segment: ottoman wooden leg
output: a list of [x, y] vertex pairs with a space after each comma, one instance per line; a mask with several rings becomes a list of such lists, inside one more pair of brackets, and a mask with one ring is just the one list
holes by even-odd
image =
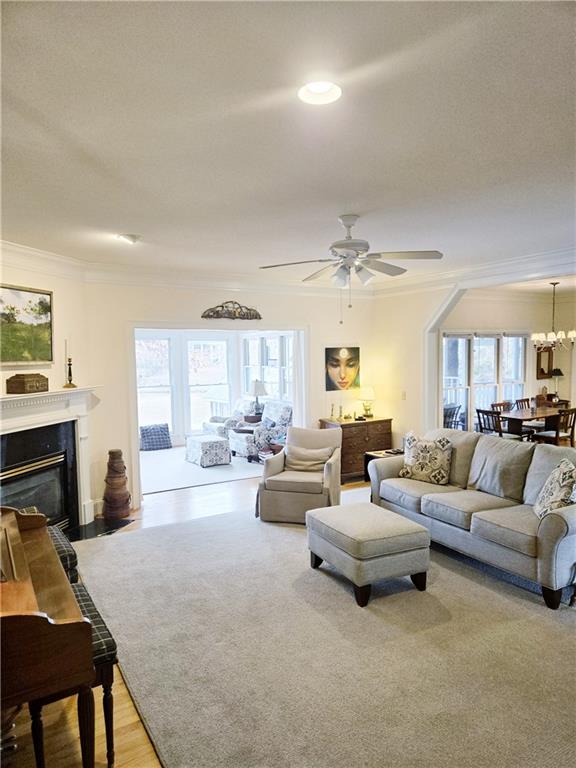
[[354, 590], [355, 598], [357, 603], [360, 607], [364, 607], [368, 604], [371, 592], [371, 584], [360, 586], [354, 585]]
[[315, 553], [311, 551], [310, 553], [311, 567], [314, 569], [318, 568], [322, 563], [323, 562], [322, 558], [318, 557]]
[[420, 572], [422, 573], [411, 574], [410, 577], [415, 587], [420, 591], [426, 591], [427, 572]]

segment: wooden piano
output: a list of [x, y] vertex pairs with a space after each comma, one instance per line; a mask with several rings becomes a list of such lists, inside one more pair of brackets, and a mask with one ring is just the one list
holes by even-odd
[[83, 767], [94, 768], [94, 703], [92, 689], [95, 673], [92, 648], [92, 628], [89, 620], [83, 617], [65, 573], [46, 529], [46, 517], [40, 513], [28, 514], [2, 507], [0, 537], [1, 565], [0, 606], [1, 640], [1, 706], [3, 711], [29, 702], [32, 716], [32, 733], [38, 766], [43, 765], [43, 758], [38, 762], [38, 754], [42, 754], [42, 734], [41, 707], [35, 709], [32, 704], [78, 693], [78, 711]]

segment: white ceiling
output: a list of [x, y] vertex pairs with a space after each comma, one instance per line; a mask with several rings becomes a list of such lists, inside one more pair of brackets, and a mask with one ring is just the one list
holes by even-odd
[[[4, 149], [3, 237], [10, 241], [100, 264], [193, 271], [200, 279], [238, 274], [250, 280], [297, 281], [316, 269], [315, 265], [258, 272], [259, 264], [326, 257], [328, 245], [343, 234], [336, 217], [345, 211], [362, 214], [354, 235], [368, 239], [374, 250], [439, 249], [446, 254], [443, 262], [408, 263], [410, 275], [458, 269], [572, 247], [574, 234], [574, 5], [569, 3], [209, 2], [7, 3], [3, 3], [3, 127]], [[304, 105], [295, 98], [301, 83], [320, 78], [333, 79], [344, 88], [341, 101], [323, 108]], [[112, 239], [113, 232], [142, 233], [143, 241], [133, 248]]]

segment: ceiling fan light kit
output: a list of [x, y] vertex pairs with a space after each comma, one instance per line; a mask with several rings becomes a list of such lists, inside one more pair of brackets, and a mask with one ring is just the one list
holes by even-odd
[[419, 251], [369, 252], [370, 244], [366, 240], [352, 237], [351, 231], [360, 216], [356, 214], [342, 214], [337, 219], [346, 231], [345, 239], [334, 241], [329, 248], [330, 258], [303, 261], [261, 266], [260, 269], [269, 269], [279, 267], [310, 263], [324, 263], [328, 265], [305, 277], [302, 282], [308, 282], [317, 278], [332, 268], [337, 268], [331, 276], [332, 280], [339, 288], [350, 287], [353, 270], [362, 285], [368, 284], [375, 276], [372, 272], [378, 272], [393, 277], [406, 273], [406, 269], [380, 260], [387, 257], [396, 260], [427, 260], [443, 258], [443, 254], [438, 251]]

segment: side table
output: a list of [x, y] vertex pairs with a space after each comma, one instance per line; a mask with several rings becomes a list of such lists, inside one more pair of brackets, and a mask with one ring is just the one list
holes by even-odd
[[401, 450], [382, 450], [378, 451], [369, 451], [364, 454], [364, 482], [370, 482], [370, 478], [368, 472], [368, 463], [374, 459], [381, 458], [393, 457], [403, 455], [404, 452]]

